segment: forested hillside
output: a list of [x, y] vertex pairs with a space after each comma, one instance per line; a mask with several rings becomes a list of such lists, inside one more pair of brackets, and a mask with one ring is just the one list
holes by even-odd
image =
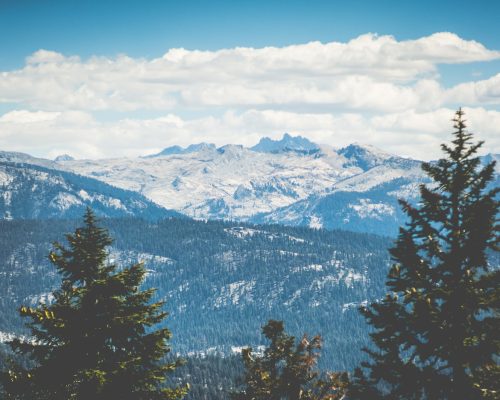
[[[297, 335], [321, 333], [326, 341], [321, 364], [333, 369], [350, 369], [360, 360], [362, 345], [367, 343], [367, 327], [356, 309], [361, 303], [384, 296], [384, 281], [389, 263], [388, 249], [392, 240], [373, 235], [277, 226], [249, 226], [218, 222], [207, 222], [173, 219], [152, 223], [136, 219], [111, 219], [102, 221], [116, 240], [110, 250], [110, 261], [125, 266], [143, 260], [148, 270], [146, 286], [158, 288], [156, 299], [165, 299], [167, 311], [171, 312], [166, 324], [174, 334], [172, 344], [174, 351], [183, 354], [235, 353], [243, 346], [262, 344], [260, 328], [269, 318], [284, 319], [291, 334]], [[1, 297], [0, 326], [4, 333], [22, 333], [21, 322], [14, 311], [20, 304], [33, 305], [40, 301], [50, 301], [50, 290], [58, 285], [58, 276], [46, 257], [53, 241], [63, 241], [65, 232], [73, 231], [79, 221], [61, 220], [41, 221], [0, 221], [0, 272], [4, 278], [0, 282]]]

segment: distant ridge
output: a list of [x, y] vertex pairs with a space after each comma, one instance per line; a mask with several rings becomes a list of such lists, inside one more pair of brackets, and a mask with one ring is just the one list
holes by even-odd
[[76, 159], [67, 154], [63, 154], [58, 156], [54, 159], [55, 162], [68, 161], [72, 161]]
[[184, 148], [180, 146], [176, 145], [166, 148], [160, 152], [155, 154], [145, 156], [142, 158], [153, 158], [172, 155], [177, 154], [185, 154], [197, 152], [205, 150], [215, 150], [216, 148], [215, 144], [202, 142], [197, 144], [192, 144]]
[[277, 153], [293, 151], [293, 152], [310, 154], [320, 150], [319, 146], [303, 136], [292, 136], [286, 132], [280, 140], [274, 140], [267, 137], [262, 138], [257, 145], [250, 148], [253, 151], [267, 153]]
[[395, 157], [392, 155], [383, 151], [376, 147], [371, 145], [363, 145], [356, 142], [338, 150], [337, 153], [343, 156], [348, 160], [344, 164], [345, 167], [353, 166], [358, 167], [365, 171], [390, 159]]

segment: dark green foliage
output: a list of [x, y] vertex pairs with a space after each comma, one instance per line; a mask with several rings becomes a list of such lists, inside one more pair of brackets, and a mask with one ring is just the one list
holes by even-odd
[[27, 356], [35, 362], [33, 369], [14, 366], [2, 375], [2, 379], [8, 398], [17, 399], [83, 400], [116, 399], [144, 400], [181, 398], [186, 388], [169, 389], [165, 387], [166, 374], [174, 369], [178, 363], [161, 363], [160, 361], [169, 351], [167, 343], [171, 336], [170, 331], [165, 328], [154, 330], [154, 326], [161, 322], [166, 316], [161, 302], [151, 303], [154, 289], [140, 291], [139, 286], [146, 275], [142, 263], [120, 270], [115, 265], [107, 263], [107, 248], [112, 242], [106, 230], [97, 226], [93, 212], [87, 210], [83, 227], [66, 236], [69, 248], [56, 244], [49, 257], [62, 278], [61, 286], [53, 293], [54, 299], [51, 303], [41, 303], [35, 308], [22, 306], [20, 310], [21, 315], [30, 319], [30, 340], [16, 339], [9, 343], [14, 352]]
[[245, 382], [245, 388], [240, 392], [234, 395], [235, 400], [332, 400], [341, 399], [344, 395], [348, 382], [346, 373], [329, 373], [322, 377], [316, 367], [317, 361], [321, 347], [321, 339], [318, 335], [309, 339], [305, 334], [297, 344], [295, 338], [284, 331], [284, 325], [282, 321], [270, 320], [262, 329], [263, 334], [271, 342], [265, 350], [262, 356], [255, 355], [251, 348], [244, 349], [242, 355], [246, 369]]
[[229, 400], [236, 387], [240, 384], [241, 377], [244, 372], [244, 366], [240, 355], [225, 356], [220, 354], [209, 354], [186, 357], [185, 364], [176, 369], [171, 376], [173, 380], [175, 379], [182, 383], [189, 383], [189, 393], [186, 395], [185, 400]]
[[488, 263], [488, 251], [498, 251], [499, 228], [496, 221], [499, 209], [498, 196], [499, 188], [488, 189], [488, 184], [493, 178], [495, 165], [491, 163], [480, 169], [480, 160], [474, 155], [482, 143], [471, 144], [472, 135], [465, 130], [463, 111], [456, 112], [453, 146], [442, 145], [447, 157], [435, 163], [424, 163], [423, 168], [434, 182], [433, 186], [421, 186], [421, 203], [415, 207], [405, 202], [401, 202], [409, 218], [408, 224], [401, 229], [396, 245], [390, 252], [396, 263], [389, 272], [387, 286], [390, 292], [384, 299], [361, 311], [375, 330], [371, 335], [376, 348], [368, 350], [372, 361], [364, 364], [366, 376], [357, 371], [353, 392], [354, 398], [373, 399], [463, 399], [500, 398], [500, 377], [498, 363], [500, 344], [500, 321], [499, 317], [500, 271], [497, 264]]

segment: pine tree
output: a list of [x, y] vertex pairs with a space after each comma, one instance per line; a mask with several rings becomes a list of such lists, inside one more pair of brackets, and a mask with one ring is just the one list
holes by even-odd
[[498, 188], [489, 188], [495, 172], [494, 162], [482, 167], [476, 153], [482, 143], [472, 143], [473, 135], [466, 130], [464, 112], [460, 109], [455, 114], [452, 146], [441, 145], [446, 157], [434, 163], [423, 163], [423, 170], [433, 179], [433, 185], [421, 185], [421, 202], [416, 206], [400, 201], [410, 221], [401, 229], [395, 247], [390, 251], [395, 263], [389, 272], [387, 286], [390, 291], [386, 298], [361, 310], [374, 330], [371, 336], [376, 349], [367, 349], [372, 361], [363, 364], [364, 372], [357, 370], [350, 396], [356, 399], [465, 399], [500, 398], [500, 372], [498, 364], [500, 345], [499, 303], [500, 295], [500, 273], [498, 265], [488, 265], [489, 255], [498, 250], [499, 230], [496, 220], [499, 211]]
[[233, 398], [239, 400], [332, 400], [341, 399], [348, 384], [346, 373], [328, 373], [323, 378], [315, 367], [321, 346], [321, 339], [318, 335], [310, 339], [305, 335], [296, 345], [294, 337], [287, 334], [284, 330], [284, 325], [282, 321], [270, 320], [262, 329], [264, 336], [270, 341], [270, 345], [266, 348], [262, 356], [254, 356], [251, 348], [244, 349], [242, 353], [244, 364], [246, 368], [246, 374], [245, 378], [246, 388], [242, 392], [235, 394]]
[[37, 308], [21, 307], [21, 315], [30, 319], [31, 341], [15, 340], [9, 344], [14, 351], [29, 356], [34, 363], [32, 368], [13, 368], [3, 376], [4, 387], [11, 399], [89, 400], [112, 399], [148, 400], [157, 399], [179, 399], [185, 394], [186, 388], [165, 388], [166, 374], [174, 369], [179, 362], [166, 363], [162, 360], [170, 350], [166, 342], [172, 337], [168, 329], [154, 329], [166, 316], [161, 302], [150, 303], [155, 290], [140, 290], [139, 286], [145, 277], [144, 265], [138, 264], [121, 270], [115, 265], [107, 263], [108, 253], [106, 249], [112, 242], [106, 230], [98, 226], [94, 215], [89, 208], [84, 216], [84, 226], [66, 237], [69, 248], [57, 243], [48, 256], [62, 277], [61, 287], [53, 293], [54, 299], [51, 304], [40, 304]]

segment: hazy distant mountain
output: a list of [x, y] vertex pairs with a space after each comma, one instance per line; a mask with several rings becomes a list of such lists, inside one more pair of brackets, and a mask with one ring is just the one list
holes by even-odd
[[54, 161], [58, 162], [61, 161], [73, 161], [74, 159], [73, 157], [67, 154], [63, 154], [56, 157], [55, 157]]
[[275, 140], [265, 137], [260, 140], [258, 144], [250, 148], [251, 150], [259, 152], [270, 153], [291, 152], [289, 151], [308, 154], [316, 152], [320, 150], [319, 146], [305, 138], [300, 136], [293, 137], [286, 132], [281, 140]]
[[13, 152], [0, 151], [0, 162], [16, 163], [20, 163], [36, 165], [45, 167], [53, 169], [56, 169], [60, 166], [54, 161], [46, 159], [34, 157], [25, 153]]
[[400, 162], [401, 158], [382, 151], [379, 149], [373, 146], [357, 144], [352, 144], [339, 150], [338, 149], [338, 154], [345, 157], [347, 161], [342, 165], [345, 167], [357, 167], [365, 171], [382, 164], [386, 164], [393, 160], [396, 164]]
[[[385, 153], [372, 147], [356, 145], [338, 151], [314, 144], [307, 139], [285, 135], [282, 140], [276, 141], [265, 138], [256, 146], [251, 149], [236, 145], [228, 145], [217, 148], [212, 145], [202, 144], [184, 149], [170, 148], [154, 157], [99, 160], [78, 160], [57, 163], [62, 168], [103, 181], [118, 187], [139, 192], [166, 208], [174, 209], [195, 218], [223, 218], [248, 220], [259, 214], [272, 212], [306, 199], [311, 196], [331, 193], [339, 185], [348, 191], [363, 192], [369, 187], [397, 178], [409, 176], [418, 181], [422, 176], [418, 162], [411, 161]], [[383, 166], [376, 171], [370, 170]]]
[[197, 152], [208, 149], [216, 150], [216, 145], [209, 143], [199, 143], [197, 144], [193, 144], [186, 147], [186, 148], [176, 145], [166, 148], [160, 152], [152, 155], [144, 156], [144, 158], [153, 158], [172, 155], [177, 154], [187, 154]]

